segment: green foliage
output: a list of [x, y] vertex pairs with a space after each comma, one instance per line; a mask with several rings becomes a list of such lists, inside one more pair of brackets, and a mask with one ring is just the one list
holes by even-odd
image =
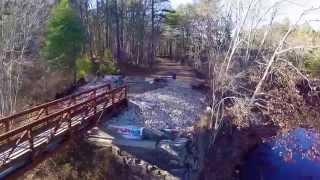
[[118, 74], [119, 72], [119, 71], [116, 66], [115, 60], [112, 54], [111, 50], [106, 50], [104, 56], [102, 60], [102, 62], [99, 66], [99, 72], [103, 74]]
[[91, 73], [92, 73], [93, 69], [93, 65], [94, 66], [91, 60], [86, 56], [85, 56], [81, 58], [78, 58], [76, 62], [77, 77], [78, 79], [83, 78], [87, 75]]
[[305, 66], [306, 68], [311, 74], [316, 75], [320, 75], [320, 50], [313, 50], [315, 51], [310, 51], [305, 57]]
[[45, 45], [42, 51], [43, 56], [46, 58], [51, 66], [57, 68], [65, 68], [74, 69], [76, 60], [79, 56], [84, 43], [84, 35], [82, 26], [79, 18], [70, 6], [68, 0], [61, 0], [57, 6], [53, 10], [47, 26], [47, 31]]
[[165, 20], [165, 23], [171, 27], [173, 29], [177, 28], [179, 26], [183, 19], [183, 16], [180, 11], [173, 11], [175, 12], [171, 12], [167, 13]]
[[118, 71], [116, 67], [112, 64], [100, 64], [99, 69], [99, 71], [103, 74], [110, 74], [114, 75], [118, 74]]
[[173, 11], [170, 11], [165, 14], [165, 23], [169, 28], [179, 30], [186, 29], [188, 25], [190, 25], [191, 20], [195, 17], [195, 13], [194, 11], [195, 9], [187, 5], [185, 6], [180, 6], [177, 10]]

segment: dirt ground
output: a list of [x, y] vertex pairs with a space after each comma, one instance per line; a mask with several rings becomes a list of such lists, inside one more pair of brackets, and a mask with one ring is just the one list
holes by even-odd
[[169, 76], [171, 76], [174, 72], [177, 76], [177, 80], [179, 80], [187, 82], [203, 82], [204, 80], [198, 77], [195, 71], [190, 67], [186, 65], [183, 65], [179, 62], [174, 61], [167, 58], [157, 58], [157, 61], [155, 65], [151, 68], [146, 68], [134, 66], [126, 64], [120, 64], [119, 67], [122, 73], [127, 76], [138, 76], [154, 78], [159, 78]]

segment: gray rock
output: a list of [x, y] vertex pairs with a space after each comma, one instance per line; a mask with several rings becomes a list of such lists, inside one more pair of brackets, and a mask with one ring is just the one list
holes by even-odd
[[188, 83], [176, 81], [168, 80], [167, 85], [165, 87], [137, 94], [131, 94], [128, 110], [123, 112], [116, 117], [107, 122], [110, 124], [117, 125], [139, 125], [148, 128], [161, 130], [162, 129], [173, 129], [180, 132], [189, 127], [192, 127], [194, 123], [199, 117], [205, 105], [206, 97], [203, 93], [192, 89]]
[[139, 166], [131, 166], [130, 169], [133, 173], [138, 174], [142, 173], [143, 171], [143, 167]]
[[131, 155], [125, 151], [120, 150], [120, 153], [117, 155], [122, 156], [127, 156], [127, 157]]
[[187, 145], [189, 141], [189, 139], [183, 138], [179, 138], [173, 141], [171, 140], [161, 140], [158, 145], [158, 148], [163, 151], [167, 152], [169, 154], [175, 159], [179, 160], [180, 162], [181, 163], [187, 156], [188, 155], [187, 150]]
[[157, 83], [166, 83], [169, 81], [165, 78], [161, 77], [157, 78], [154, 78], [154, 82]]
[[172, 169], [171, 172], [173, 175], [180, 177], [184, 177], [184, 176], [187, 171], [186, 169]]
[[157, 168], [156, 166], [151, 165], [147, 165], [147, 172], [155, 171]]
[[162, 174], [161, 170], [157, 169], [153, 171], [151, 171], [151, 175], [156, 176], [162, 176]]
[[115, 155], [119, 155], [120, 153], [120, 149], [118, 147], [114, 146], [112, 148], [112, 153]]
[[170, 134], [163, 131], [161, 131], [156, 129], [144, 128], [142, 133], [143, 139], [145, 139], [157, 141], [165, 139], [171, 139], [173, 138]]

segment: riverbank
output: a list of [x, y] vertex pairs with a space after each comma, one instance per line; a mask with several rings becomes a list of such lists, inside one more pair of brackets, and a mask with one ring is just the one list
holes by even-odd
[[215, 93], [217, 97], [235, 97], [235, 101], [230, 100], [224, 109], [223, 125], [219, 132], [213, 147], [210, 148], [204, 171], [202, 173], [202, 179], [208, 179], [212, 178], [217, 179], [241, 179], [241, 168], [246, 164], [251, 153], [266, 140], [286, 133], [297, 128], [312, 128], [319, 132], [320, 128], [319, 124], [320, 112], [320, 108], [319, 104], [320, 96], [320, 85], [319, 80], [307, 76], [309, 80], [297, 75], [295, 70], [287, 67], [287, 65], [279, 63], [278, 67], [281, 71], [271, 72], [262, 85], [260, 94], [257, 96], [253, 106], [249, 108], [245, 105], [251, 97], [260, 79], [257, 65], [248, 66], [244, 74], [234, 80], [233, 91], [229, 91], [224, 94]]

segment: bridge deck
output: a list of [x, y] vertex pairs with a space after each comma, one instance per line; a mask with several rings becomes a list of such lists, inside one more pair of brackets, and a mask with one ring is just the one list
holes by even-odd
[[6, 118], [0, 119], [0, 178], [12, 173], [20, 164], [24, 164], [35, 159], [51, 149], [54, 149], [61, 138], [71, 138], [72, 135], [78, 133], [83, 129], [91, 125], [96, 123], [97, 117], [107, 110], [115, 109], [118, 105], [127, 101], [127, 86], [124, 86], [113, 89], [111, 89], [109, 85], [104, 85], [99, 87], [73, 95], [45, 104], [33, 108]]

